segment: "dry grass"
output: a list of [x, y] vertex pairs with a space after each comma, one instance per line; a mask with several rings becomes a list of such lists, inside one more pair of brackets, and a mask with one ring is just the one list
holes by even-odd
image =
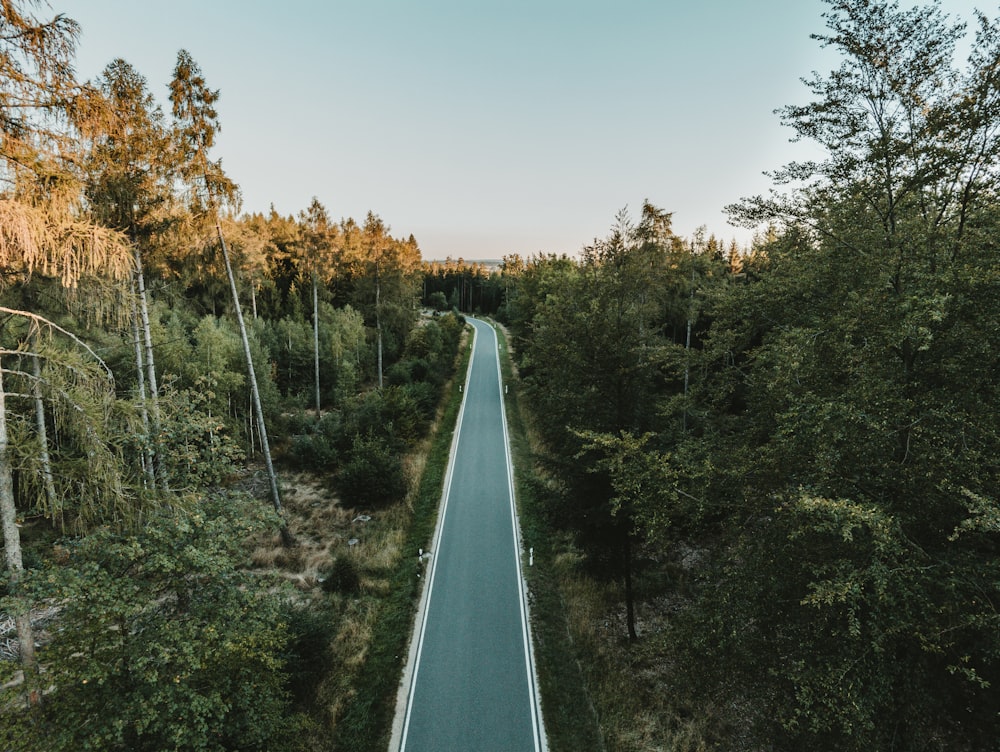
[[[385, 508], [367, 509], [344, 506], [325, 477], [304, 472], [282, 474], [284, 517], [296, 545], [286, 547], [277, 533], [254, 542], [250, 555], [253, 566], [262, 571], [275, 572], [297, 588], [302, 605], [319, 606], [324, 603], [331, 619], [329, 644], [326, 651], [328, 663], [327, 675], [318, 688], [316, 704], [320, 722], [328, 729], [333, 729], [355, 693], [354, 683], [369, 654], [381, 605], [390, 588], [390, 576], [401, 554], [410, 514], [408, 504], [401, 502]], [[358, 575], [359, 588], [351, 592], [325, 592], [322, 581], [337, 558], [348, 557]], [[410, 468], [419, 465], [411, 459]]]
[[[585, 573], [578, 552], [568, 549], [555, 556], [553, 562], [565, 608], [566, 623], [584, 669], [587, 690], [595, 705], [606, 747], [609, 752], [704, 752], [719, 748], [720, 731], [731, 726], [733, 711], [704, 704], [694, 707], [686, 706], [684, 697], [679, 696], [674, 674], [677, 668], [671, 647], [670, 621], [683, 606], [683, 596], [669, 590], [641, 600], [636, 604], [636, 624], [640, 639], [631, 643], [627, 638], [626, 618], [620, 583], [595, 578]], [[736, 733], [729, 737], [734, 749], [754, 749], [752, 741]], [[696, 557], [686, 557], [680, 569], [696, 565]]]
[[[344, 506], [326, 477], [306, 472], [282, 473], [280, 480], [283, 491], [284, 519], [296, 545], [284, 546], [278, 533], [253, 541], [250, 552], [251, 565], [258, 570], [277, 574], [296, 587], [302, 605], [326, 604], [333, 620], [327, 652], [329, 663], [327, 677], [317, 690], [317, 703], [322, 722], [328, 729], [334, 729], [354, 695], [356, 679], [370, 653], [380, 611], [391, 590], [393, 573], [397, 569], [411, 522], [415, 492], [431, 445], [429, 439], [415, 447], [403, 460], [411, 491], [407, 498], [393, 505], [372, 509]], [[351, 592], [326, 592], [323, 588], [324, 578], [337, 558], [348, 557], [358, 575], [359, 588]], [[262, 484], [250, 482], [250, 492], [263, 497], [268, 492]]]
[[[252, 563], [256, 568], [276, 571], [304, 591], [318, 590], [324, 573], [338, 556], [351, 556], [359, 572], [365, 573], [382, 571], [399, 553], [399, 545], [390, 546], [391, 541], [400, 539], [404, 516], [394, 507], [379, 511], [344, 507], [326, 480], [320, 476], [302, 472], [282, 476], [285, 520], [296, 544], [286, 547], [277, 533], [256, 542], [251, 554]], [[363, 584], [378, 588], [378, 576], [363, 578]]]

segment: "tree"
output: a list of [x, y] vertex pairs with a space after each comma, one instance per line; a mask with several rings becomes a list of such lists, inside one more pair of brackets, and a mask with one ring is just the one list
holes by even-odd
[[415, 241], [402, 242], [391, 237], [390, 229], [378, 215], [369, 211], [363, 228], [358, 229], [352, 222], [345, 226], [344, 262], [355, 285], [354, 298], [358, 308], [366, 313], [366, 319], [374, 324], [376, 344], [376, 379], [380, 389], [383, 385], [386, 349], [392, 357], [397, 357], [414, 322], [420, 259], [420, 253]]
[[[817, 73], [806, 81], [815, 101], [801, 106], [787, 106], [781, 110], [783, 123], [794, 129], [797, 139], [814, 140], [828, 155], [822, 162], [792, 163], [774, 174], [779, 185], [800, 185], [802, 189], [786, 196], [756, 197], [730, 207], [734, 218], [753, 224], [774, 220], [804, 225], [843, 244], [844, 252], [859, 255], [878, 248], [897, 268], [889, 268], [891, 282], [902, 292], [915, 262], [932, 268], [960, 255], [979, 204], [991, 200], [1000, 139], [993, 126], [1000, 111], [1000, 97], [992, 63], [1000, 49], [1000, 29], [982, 14], [965, 73], [953, 69], [956, 42], [961, 38], [965, 27], [942, 14], [939, 1], [900, 12], [897, 2], [858, 0], [826, 0], [832, 9], [825, 14], [829, 33], [812, 35], [823, 46], [838, 49], [844, 58], [840, 68], [825, 77]], [[849, 215], [826, 213], [832, 203], [840, 203]], [[851, 217], [861, 223], [838, 223]]]
[[[26, 13], [13, 1], [0, 5], [0, 157], [0, 176], [8, 186], [0, 198], [0, 265], [10, 276], [38, 274], [57, 276], [64, 286], [71, 287], [87, 274], [124, 275], [130, 271], [130, 260], [118, 235], [92, 226], [71, 209], [80, 203], [79, 185], [72, 170], [72, 132], [68, 117], [80, 92], [72, 75], [71, 59], [78, 27], [74, 22], [60, 15], [45, 23]], [[29, 704], [40, 703], [35, 673], [34, 642], [29, 609], [20, 594], [23, 566], [13, 485], [7, 399], [14, 397], [3, 380], [4, 368], [0, 365], [0, 504], [8, 578], [14, 600], [14, 614]], [[23, 312], [6, 311], [10, 315], [38, 322], [38, 318]], [[5, 359], [20, 348], [4, 346], [0, 353]], [[22, 374], [37, 386], [35, 374]], [[38, 393], [33, 386], [29, 391], [37, 403]]]
[[824, 749], [923, 748], [936, 737], [943, 748], [988, 746], [996, 736], [997, 668], [997, 584], [995, 511], [996, 465], [990, 458], [1000, 449], [1000, 425], [986, 406], [1000, 398], [994, 374], [1000, 326], [991, 298], [997, 294], [997, 259], [990, 237], [997, 231], [996, 190], [1000, 83], [994, 69], [1000, 46], [997, 24], [980, 15], [966, 70], [954, 70], [952, 57], [963, 27], [944, 16], [938, 3], [902, 11], [895, 2], [829, 1], [826, 33], [815, 38], [843, 53], [840, 68], [807, 81], [815, 100], [781, 111], [798, 136], [815, 140], [827, 153], [821, 162], [788, 165], [776, 178], [797, 191], [748, 200], [733, 208], [735, 217], [780, 223], [783, 230], [761, 244], [750, 284], [733, 287], [713, 302], [714, 322], [700, 362], [707, 366], [691, 398], [702, 418], [687, 446], [708, 445], [717, 476], [708, 493], [728, 535], [718, 570], [728, 573], [706, 591], [693, 631], [707, 654], [726, 655], [733, 673], [758, 695], [793, 699], [761, 707], [759, 726], [782, 747]]
[[134, 265], [134, 289], [138, 300], [136, 329], [141, 332], [141, 342], [135, 342], [139, 397], [145, 425], [150, 423], [146, 407], [146, 386], [148, 382], [152, 437], [146, 444], [154, 449], [149, 469], [151, 476], [155, 467], [161, 483], [166, 487], [158, 382], [150, 325], [147, 289], [143, 258], [150, 250], [154, 236], [167, 219], [171, 201], [171, 174], [169, 134], [164, 124], [162, 112], [155, 103], [144, 78], [124, 60], [116, 59], [106, 67], [96, 83], [110, 111], [89, 128], [93, 143], [89, 156], [88, 200], [98, 221], [125, 234], [132, 246]]
[[[555, 452], [561, 478], [568, 485], [567, 523], [576, 530], [590, 556], [599, 558], [624, 579], [629, 637], [636, 639], [632, 578], [636, 529], [628, 506], [614, 507], [612, 483], [606, 471], [595, 474], [584, 469], [598, 460], [593, 443], [581, 438], [592, 434], [618, 434], [623, 431], [644, 432], [653, 425], [654, 414], [649, 410], [657, 371], [664, 352], [657, 319], [659, 310], [657, 289], [665, 270], [666, 250], [649, 232], [645, 238], [623, 210], [609, 236], [586, 248], [577, 272], [563, 276], [533, 314], [522, 372], [548, 446]], [[526, 303], [523, 293], [518, 293], [518, 305]]]
[[635, 625], [635, 603], [633, 587], [633, 558], [634, 542], [650, 535], [654, 530], [661, 532], [670, 525], [671, 507], [678, 494], [670, 470], [670, 456], [646, 449], [653, 433], [637, 438], [625, 430], [617, 435], [588, 432], [578, 434], [586, 442], [577, 457], [597, 457], [590, 470], [607, 475], [611, 491], [609, 499], [610, 515], [624, 527], [623, 570], [625, 588], [626, 622], [629, 638], [634, 641], [638, 637]]
[[320, 416], [321, 406], [320, 377], [319, 318], [319, 302], [318, 289], [321, 275], [329, 276], [333, 266], [333, 254], [336, 248], [337, 240], [336, 226], [331, 223], [326, 208], [314, 196], [308, 209], [300, 213], [300, 222], [304, 227], [303, 260], [312, 287], [315, 400], [317, 417]]
[[3, 135], [0, 145], [3, 180], [11, 185], [20, 171], [31, 171], [39, 152], [54, 156], [52, 147], [65, 140], [64, 120], [58, 117], [50, 124], [38, 115], [60, 111], [65, 115], [66, 107], [79, 93], [71, 64], [79, 29], [78, 23], [61, 14], [47, 21], [34, 17], [24, 8], [34, 3], [5, 0], [0, 8], [0, 44], [4, 53], [0, 57], [0, 131]]
[[178, 145], [182, 154], [182, 174], [192, 183], [192, 209], [205, 211], [214, 223], [228, 278], [234, 310], [241, 336], [256, 417], [275, 510], [281, 513], [281, 501], [276, 472], [273, 466], [264, 416], [249, 341], [240, 303], [236, 280], [219, 217], [219, 201], [233, 199], [236, 187], [223, 173], [220, 162], [213, 162], [208, 159], [208, 152], [213, 145], [218, 122], [214, 104], [220, 94], [208, 88], [199, 67], [187, 51], [180, 50], [175, 68], [170, 94], [177, 131]]
[[284, 662], [289, 649], [280, 585], [244, 569], [245, 541], [251, 535], [272, 531], [279, 522], [275, 515], [247, 498], [231, 495], [203, 498], [194, 508], [155, 512], [141, 529], [125, 533], [102, 528], [71, 546], [58, 549], [61, 560], [43, 562], [25, 582], [35, 600], [61, 603], [57, 629], [45, 651], [46, 680], [51, 687], [39, 726], [21, 714], [4, 713], [0, 722], [0, 743], [10, 751], [96, 749], [126, 752], [170, 750], [284, 750], [296, 748], [295, 715], [290, 712]]

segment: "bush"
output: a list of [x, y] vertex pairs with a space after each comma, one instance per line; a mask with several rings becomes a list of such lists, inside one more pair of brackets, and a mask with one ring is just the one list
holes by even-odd
[[404, 390], [410, 399], [415, 403], [424, 422], [428, 423], [432, 420], [437, 408], [440, 397], [440, 388], [429, 382], [424, 381], [422, 382], [415, 382], [404, 387]]
[[401, 459], [384, 438], [369, 434], [365, 436], [356, 436], [346, 462], [342, 466], [338, 474], [338, 486], [345, 503], [362, 506], [374, 506], [386, 504], [400, 499], [405, 495], [407, 487]]
[[294, 468], [322, 473], [328, 471], [336, 466], [338, 455], [336, 447], [327, 437], [319, 433], [306, 433], [293, 436], [284, 458], [288, 465]]
[[24, 581], [29, 596], [37, 602], [57, 602], [62, 605], [51, 640], [39, 654], [47, 685], [54, 687], [41, 708], [41, 720], [14, 710], [16, 688], [9, 685], [0, 693], [0, 748], [7, 750], [105, 750], [109, 752], [150, 752], [161, 750], [289, 750], [295, 742], [292, 731], [298, 721], [289, 706], [283, 657], [287, 652], [287, 633], [281, 617], [281, 600], [272, 585], [243, 570], [242, 541], [251, 534], [275, 529], [278, 521], [265, 507], [246, 497], [233, 495], [199, 502], [193, 510], [167, 509], [150, 517], [142, 532], [130, 535], [101, 530], [72, 544], [68, 561], [29, 574]]
[[284, 615], [288, 625], [288, 637], [289, 647], [287, 661], [287, 671], [290, 677], [289, 688], [298, 707], [312, 707], [316, 700], [317, 691], [330, 667], [331, 659], [329, 647], [335, 638], [337, 619], [329, 605], [310, 604], [290, 605]]
[[338, 445], [343, 443], [343, 426], [340, 414], [335, 412], [325, 413], [318, 422], [314, 418], [300, 422], [297, 433], [292, 434], [284, 459], [293, 468], [312, 470], [316, 472], [330, 472], [336, 465], [340, 456]]
[[445, 311], [448, 307], [448, 300], [444, 293], [440, 291], [432, 292], [428, 297], [428, 305], [437, 311]]
[[171, 488], [204, 488], [221, 484], [236, 471], [245, 459], [244, 452], [230, 433], [228, 424], [211, 413], [211, 402], [215, 396], [216, 381], [209, 377], [200, 377], [193, 388], [176, 391], [166, 391], [162, 400], [164, 461]]

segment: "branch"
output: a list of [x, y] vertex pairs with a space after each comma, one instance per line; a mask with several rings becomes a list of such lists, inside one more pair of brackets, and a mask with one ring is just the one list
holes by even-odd
[[[56, 330], [69, 338], [87, 352], [102, 368], [106, 373], [110, 381], [114, 384], [114, 376], [111, 370], [103, 360], [96, 353], [93, 349], [75, 335], [51, 321], [39, 315], [26, 311], [18, 310], [0, 306], [0, 313], [6, 313], [13, 316], [18, 316], [26, 318], [32, 321], [39, 327], [43, 326]], [[16, 354], [23, 354], [20, 351]]]

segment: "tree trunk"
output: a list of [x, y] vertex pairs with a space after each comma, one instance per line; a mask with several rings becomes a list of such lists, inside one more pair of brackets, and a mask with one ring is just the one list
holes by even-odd
[[54, 523], [58, 512], [58, 500], [55, 489], [50, 457], [44, 407], [41, 390], [41, 369], [39, 356], [33, 354], [31, 358], [34, 381], [32, 386], [32, 390], [35, 406], [36, 427], [40, 448], [40, 457], [45, 494]]
[[376, 296], [375, 312], [376, 316], [377, 344], [377, 357], [378, 385], [380, 391], [383, 387], [383, 349], [380, 304], [380, 287], [379, 264], [376, 260], [375, 270]]
[[136, 302], [137, 294], [132, 297], [132, 313], [133, 335], [136, 364], [138, 398], [145, 439], [143, 443], [142, 460], [147, 488], [152, 489], [156, 488], [154, 458], [148, 405], [146, 398], [146, 384], [144, 370], [142, 331], [138, 309]]
[[634, 641], [638, 638], [635, 623], [635, 615], [633, 585], [632, 580], [632, 543], [630, 535], [626, 535], [624, 546], [624, 569], [626, 612], [628, 636], [630, 641]]
[[688, 402], [687, 400], [689, 388], [690, 366], [690, 357], [692, 326], [692, 321], [694, 313], [695, 279], [695, 269], [693, 255], [692, 253], [692, 268], [691, 283], [690, 302], [688, 311], [685, 350], [685, 360], [684, 383], [683, 391], [684, 397], [683, 424], [683, 430], [687, 432], [688, 416]]
[[[227, 247], [218, 217], [216, 215], [216, 228], [230, 285], [234, 308], [241, 337], [249, 378], [254, 409], [261, 446], [269, 479], [273, 505], [278, 514], [282, 514], [282, 508], [276, 473], [273, 466], [259, 392], [247, 331], [243, 317], [234, 274]], [[287, 527], [282, 525], [282, 536], [287, 540]]]
[[313, 328], [314, 362], [315, 392], [317, 420], [319, 419], [321, 411], [320, 366], [319, 349], [319, 322], [318, 299], [318, 285], [315, 271], [312, 275], [313, 309], [313, 314], [314, 324]]
[[13, 603], [14, 616], [20, 660], [24, 673], [24, 684], [28, 697], [29, 706], [39, 705], [40, 696], [35, 689], [36, 664], [33, 632], [30, 619], [30, 607], [18, 594], [19, 585], [23, 575], [23, 563], [14, 496], [12, 470], [9, 453], [9, 443], [6, 419], [6, 396], [3, 383], [3, 369], [0, 363], [0, 522], [2, 526], [6, 564]]
[[156, 471], [163, 489], [169, 492], [169, 483], [167, 479], [164, 461], [164, 449], [162, 443], [162, 424], [158, 401], [158, 385], [156, 375], [147, 299], [142, 266], [141, 254], [137, 245], [134, 246], [135, 276], [138, 294], [145, 348], [145, 364], [147, 371], [153, 433], [153, 443]]

